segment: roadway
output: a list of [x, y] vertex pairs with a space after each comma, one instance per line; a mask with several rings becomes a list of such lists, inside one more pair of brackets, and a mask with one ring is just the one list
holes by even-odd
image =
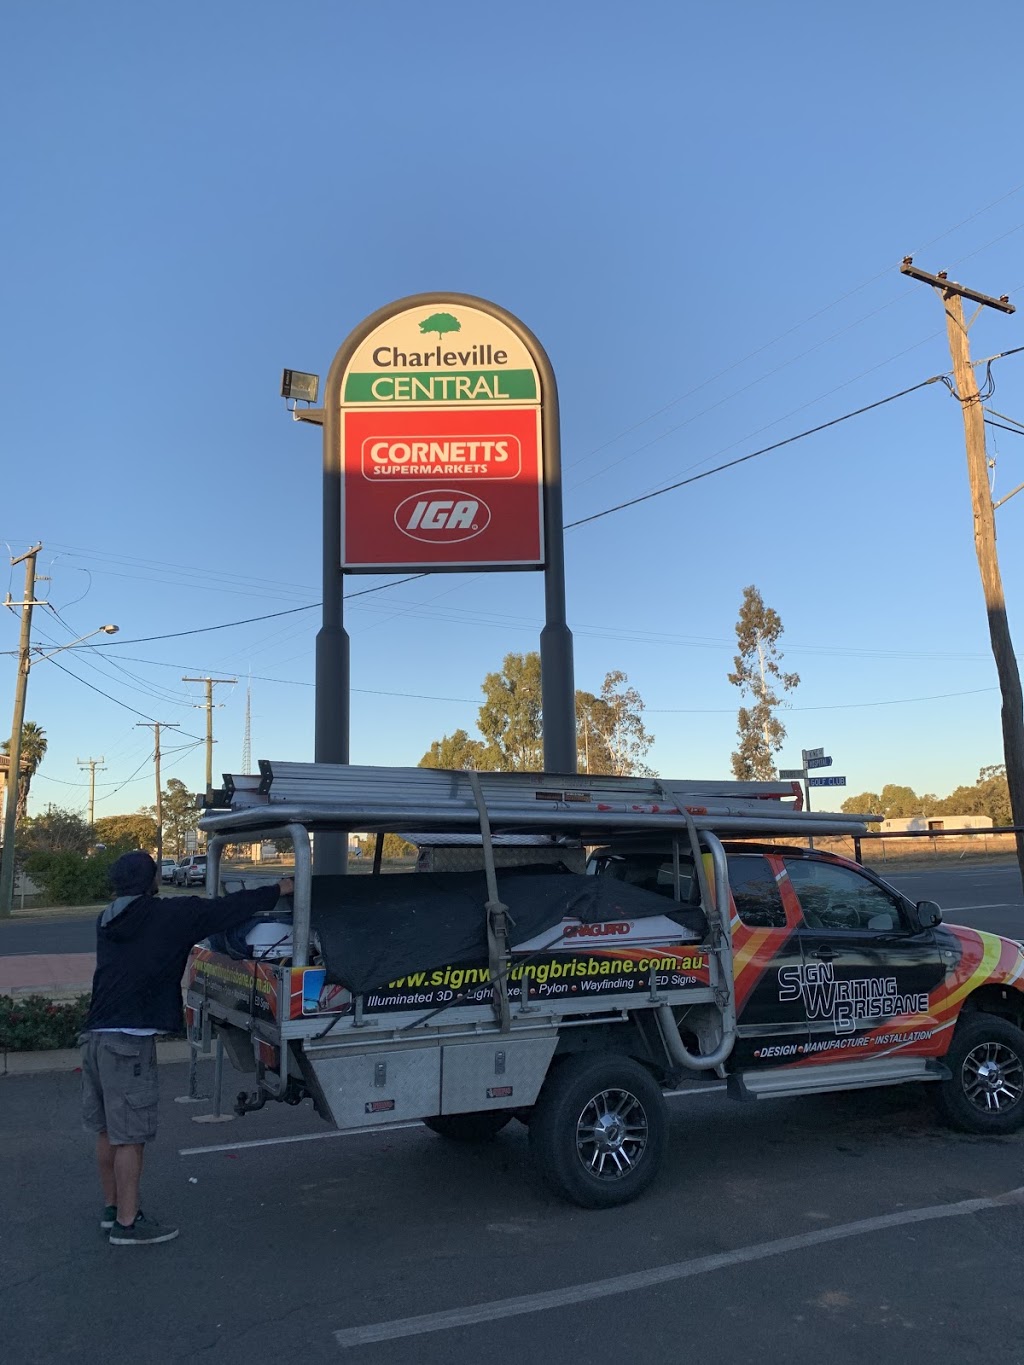
[[[324, 1126], [306, 1103], [294, 1109], [272, 1104], [244, 1119], [206, 1125], [192, 1120], [209, 1107], [174, 1104], [188, 1085], [184, 1066], [162, 1066], [161, 1135], [147, 1159], [144, 1205], [154, 1216], [182, 1223], [180, 1239], [154, 1248], [112, 1249], [100, 1235], [89, 1139], [78, 1128], [79, 1078], [71, 1072], [0, 1078], [0, 1148], [5, 1154], [4, 1236], [0, 1242], [0, 1334], [6, 1359], [37, 1365], [64, 1358], [105, 1359], [128, 1353], [142, 1365], [208, 1361], [239, 1365], [282, 1350], [305, 1361], [390, 1365], [460, 1365], [492, 1356], [500, 1341], [507, 1355], [549, 1365], [573, 1356], [620, 1355], [658, 1365], [696, 1358], [757, 1365], [852, 1365], [875, 1360], [1024, 1363], [1022, 1137], [968, 1138], [940, 1126], [926, 1086], [738, 1105], [715, 1083], [670, 1099], [672, 1143], [660, 1180], [640, 1201], [619, 1210], [585, 1213], [552, 1197], [531, 1166], [527, 1131], [515, 1122], [489, 1145], [455, 1147], [416, 1124], [368, 1136], [346, 1136]], [[911, 897], [939, 899], [955, 919], [1016, 932], [1024, 906], [1013, 867], [902, 873], [897, 882]], [[228, 1101], [246, 1080], [228, 1069], [223, 1090]], [[53, 929], [53, 922], [0, 928]], [[199, 1071], [208, 1089], [213, 1068]]]

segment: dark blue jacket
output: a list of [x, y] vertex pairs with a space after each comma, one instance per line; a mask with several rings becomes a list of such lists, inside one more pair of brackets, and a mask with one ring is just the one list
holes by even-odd
[[192, 946], [213, 934], [224, 932], [274, 907], [279, 896], [277, 883], [219, 898], [141, 896], [114, 903], [97, 919], [97, 960], [90, 1011], [84, 1029], [150, 1028], [173, 1034], [183, 1030], [182, 979]]

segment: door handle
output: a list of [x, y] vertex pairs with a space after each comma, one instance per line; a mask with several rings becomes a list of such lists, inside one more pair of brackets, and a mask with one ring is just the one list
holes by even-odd
[[813, 957], [822, 961], [833, 961], [836, 956], [835, 950], [831, 947], [826, 945], [813, 950], [810, 955]]

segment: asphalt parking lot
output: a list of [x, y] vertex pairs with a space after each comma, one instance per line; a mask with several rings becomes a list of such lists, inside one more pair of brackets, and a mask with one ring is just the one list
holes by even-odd
[[556, 1201], [534, 1175], [525, 1130], [516, 1123], [488, 1145], [457, 1148], [418, 1126], [367, 1137], [334, 1136], [309, 1110], [274, 1107], [225, 1124], [194, 1124], [195, 1109], [173, 1102], [187, 1088], [184, 1066], [162, 1066], [162, 1131], [148, 1161], [143, 1203], [156, 1217], [181, 1222], [181, 1238], [148, 1248], [112, 1249], [100, 1234], [89, 1138], [78, 1127], [78, 1076], [62, 1073], [0, 1080], [0, 1147], [6, 1155], [0, 1330], [4, 1359], [24, 1365], [66, 1358], [240, 1362], [273, 1353], [310, 1361], [469, 1362], [495, 1351], [542, 1362], [611, 1353], [664, 1365], [703, 1357], [732, 1362], [1024, 1361], [1024, 1306], [1020, 1293], [1024, 1138], [967, 1138], [939, 1127], [925, 1087], [740, 1105], [715, 1090], [671, 1101], [673, 1141], [664, 1173], [644, 1198], [620, 1210], [587, 1213]]
[[[372, 1136], [338, 1136], [309, 1110], [274, 1106], [222, 1125], [192, 1122], [210, 1107], [177, 1105], [188, 1084], [184, 1066], [162, 1066], [161, 1134], [148, 1159], [143, 1205], [183, 1229], [177, 1242], [150, 1248], [112, 1249], [101, 1236], [90, 1140], [78, 1127], [78, 1076], [71, 1072], [0, 1078], [0, 1149], [7, 1159], [0, 1241], [0, 1358], [25, 1364], [77, 1358], [238, 1362], [273, 1351], [317, 1361], [357, 1360], [368, 1365], [475, 1361], [500, 1349], [545, 1364], [576, 1354], [639, 1357], [654, 1365], [704, 1358], [727, 1362], [991, 1361], [1024, 1365], [1024, 1311], [1020, 1291], [1024, 1135], [986, 1140], [954, 1134], [938, 1124], [927, 1086], [739, 1105], [714, 1086], [670, 1101], [673, 1142], [657, 1184], [636, 1204], [606, 1212], [582, 1212], [552, 1197], [532, 1169], [526, 1130], [515, 1123], [489, 1145], [456, 1148], [417, 1125]], [[1017, 869], [1005, 866], [888, 875], [908, 896], [940, 900], [949, 918], [1020, 937], [1024, 920]], [[243, 1080], [228, 1069], [224, 1090], [228, 1102]]]

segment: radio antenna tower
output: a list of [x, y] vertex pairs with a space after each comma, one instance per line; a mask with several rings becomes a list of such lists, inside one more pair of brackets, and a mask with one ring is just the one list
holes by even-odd
[[250, 671], [247, 686], [244, 733], [242, 757], [242, 772], [246, 774], [250, 773], [251, 766], [251, 671]]

